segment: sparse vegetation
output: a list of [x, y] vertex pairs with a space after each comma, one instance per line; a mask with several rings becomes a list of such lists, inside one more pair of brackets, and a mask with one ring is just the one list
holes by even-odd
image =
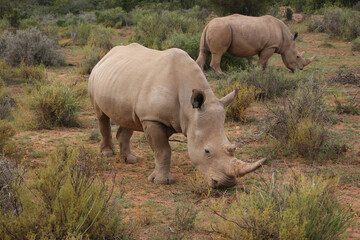
[[338, 179], [327, 179], [321, 176], [306, 177], [304, 174], [295, 174], [285, 179], [281, 179], [276, 175], [272, 177], [269, 181], [260, 182], [257, 187], [252, 187], [249, 194], [240, 192], [236, 193], [236, 199], [229, 204], [226, 198], [215, 199], [211, 200], [210, 209], [214, 214], [208, 217], [208, 219], [215, 223], [212, 226], [214, 230], [231, 239], [341, 239], [341, 234], [345, 232], [350, 225], [353, 218], [350, 207], [346, 205], [342, 205], [338, 197], [335, 195]]
[[[122, 239], [126, 236], [116, 201], [110, 202], [115, 187], [109, 187], [94, 171], [94, 159], [85, 148], [79, 148], [64, 147], [59, 149], [56, 155], [50, 157], [46, 167], [39, 168], [33, 182], [24, 181], [24, 178], [17, 173], [11, 172], [12, 177], [7, 177], [5, 186], [10, 187], [13, 194], [11, 198], [5, 198], [2, 194], [2, 205], [11, 206], [5, 210], [1, 207], [0, 222], [0, 235], [5, 239], [41, 239], [45, 238], [64, 239], [70, 238], [79, 239]], [[9, 173], [1, 171], [1, 177]], [[6, 211], [12, 208], [16, 211]], [[1, 190], [1, 194], [6, 193]]]
[[348, 101], [345, 100], [343, 96], [336, 97], [338, 96], [334, 95], [334, 101], [336, 105], [336, 112], [340, 114], [345, 114], [360, 115], [360, 104], [357, 100], [356, 97], [353, 98]]
[[321, 155], [325, 155], [329, 158], [338, 157], [344, 150], [344, 145], [329, 139], [328, 132], [325, 128], [325, 124], [329, 118], [329, 113], [322, 99], [323, 91], [313, 79], [309, 79], [308, 81], [303, 83], [293, 95], [288, 96], [281, 106], [271, 111], [271, 116], [268, 122], [268, 132], [271, 137], [276, 140], [275, 145], [277, 147], [282, 146], [309, 159], [317, 159]]
[[351, 50], [354, 51], [360, 51], [360, 37], [358, 37], [352, 41], [352, 43]]
[[351, 40], [357, 38], [360, 34], [360, 25], [356, 23], [360, 22], [360, 12], [348, 9], [336, 8], [327, 8], [324, 13], [324, 23], [326, 31], [332, 36], [340, 38], [347, 40]]
[[71, 87], [59, 81], [53, 80], [46, 84], [40, 85], [30, 93], [25, 104], [25, 108], [20, 111], [18, 118], [24, 118], [24, 116], [31, 116], [30, 119], [24, 119], [26, 127], [32, 129], [42, 129], [40, 128], [50, 129], [54, 127], [64, 126], [71, 127], [79, 126], [78, 113], [80, 106], [79, 99]]
[[42, 64], [47, 65], [58, 65], [63, 64], [64, 58], [62, 54], [58, 50], [58, 46], [57, 42], [52, 39], [48, 37], [40, 31], [36, 29], [29, 29], [25, 30], [19, 30], [14, 34], [9, 32], [5, 32], [2, 36], [2, 42], [0, 49], [0, 55], [4, 57], [5, 61], [10, 65], [15, 66], [19, 64], [23, 61], [27, 64], [30, 65]]
[[11, 137], [15, 135], [15, 130], [11, 124], [4, 120], [0, 120], [0, 156], [3, 152], [3, 150], [8, 141]]
[[235, 83], [234, 85], [229, 87], [221, 88], [221, 90], [218, 90], [217, 93], [219, 96], [222, 95], [224, 96], [225, 94], [230, 92], [237, 88], [239, 89], [238, 95], [234, 102], [229, 106], [226, 109], [226, 118], [227, 120], [238, 121], [244, 121], [244, 113], [247, 108], [250, 107], [251, 103], [255, 101], [256, 97], [259, 95], [260, 91], [256, 90], [257, 89], [253, 86], [249, 86], [245, 83]]

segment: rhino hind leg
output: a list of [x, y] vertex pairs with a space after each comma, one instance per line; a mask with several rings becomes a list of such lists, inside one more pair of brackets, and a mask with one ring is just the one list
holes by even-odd
[[221, 53], [212, 53], [210, 66], [218, 73], [223, 75], [227, 75], [221, 70], [220, 64], [221, 62], [221, 60], [223, 53], [219, 54]]
[[119, 143], [120, 147], [120, 157], [122, 161], [132, 164], [137, 162], [137, 159], [133, 152], [131, 152], [130, 147], [130, 140], [133, 133], [133, 131], [125, 128], [123, 128], [120, 126], [117, 132], [116, 137]]
[[143, 128], [148, 142], [154, 153], [155, 157], [155, 168], [151, 175], [148, 178], [148, 180], [157, 184], [170, 184], [174, 182], [174, 180], [170, 171], [171, 149], [168, 140], [168, 135], [166, 127], [160, 123], [156, 122], [148, 121], [143, 121]]
[[101, 113], [99, 117], [98, 116], [100, 132], [102, 136], [102, 139], [100, 145], [100, 151], [103, 156], [110, 156], [114, 155], [115, 151], [114, 149], [114, 145], [112, 141], [111, 129], [110, 120], [108, 116], [103, 113]]
[[200, 50], [199, 56], [198, 57], [196, 61], [196, 62], [202, 70], [203, 70], [206, 60], [209, 55], [209, 52], [208, 52], [204, 50]]

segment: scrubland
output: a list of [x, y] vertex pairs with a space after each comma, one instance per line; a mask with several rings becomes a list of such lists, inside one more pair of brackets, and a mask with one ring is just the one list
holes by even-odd
[[[142, 132], [135, 132], [130, 145], [139, 160], [135, 165], [120, 162], [119, 147], [114, 157], [102, 157], [99, 152], [100, 134], [87, 92], [87, 79], [94, 65], [114, 46], [137, 42], [151, 48], [162, 50], [174, 47], [184, 49], [193, 59], [197, 58], [201, 33], [206, 23], [226, 10], [216, 11], [216, 1], [205, 1], [213, 8], [177, 1], [176, 4], [127, 5], [98, 8], [93, 11], [76, 12], [64, 15], [60, 7], [55, 14], [18, 16], [15, 9], [0, 21], [0, 239], [360, 239], [360, 93], [359, 10], [330, 6], [314, 11], [308, 3], [302, 10], [306, 13], [304, 21], [298, 23], [281, 16], [272, 8], [265, 10], [284, 20], [292, 32], [298, 32], [297, 48], [308, 56], [317, 55], [317, 59], [303, 70], [292, 73], [283, 65], [280, 55], [273, 56], [266, 71], [255, 66], [257, 56], [245, 60], [224, 54], [221, 67], [228, 75], [218, 75], [207, 66], [204, 73], [216, 95], [220, 97], [239, 86], [239, 97], [226, 111], [225, 129], [227, 136], [237, 147], [235, 156], [245, 161], [252, 161], [267, 156], [267, 163], [255, 172], [238, 179], [238, 185], [226, 190], [210, 189], [202, 175], [194, 168], [187, 154], [187, 139], [181, 133], [171, 136], [172, 157], [171, 170], [176, 182], [172, 185], [156, 185], [146, 180], [154, 168], [154, 155]], [[118, 127], [112, 123], [112, 131], [114, 139]]]

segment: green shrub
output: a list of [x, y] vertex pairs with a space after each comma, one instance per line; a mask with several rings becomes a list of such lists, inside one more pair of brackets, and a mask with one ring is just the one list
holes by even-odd
[[352, 41], [352, 43], [351, 50], [354, 51], [360, 51], [360, 37], [358, 37]]
[[5, 59], [7, 63], [13, 66], [18, 65], [22, 61], [29, 65], [43, 64], [47, 66], [48, 65], [59, 65], [64, 63], [64, 56], [58, 51], [59, 47], [58, 43], [54, 40], [50, 38], [46, 35], [36, 29], [28, 29], [26, 30], [18, 30], [15, 34], [8, 32], [5, 33], [3, 39], [3, 47], [4, 48], [0, 47], [0, 53]]
[[169, 36], [163, 43], [161, 48], [164, 49], [175, 48], [179, 48], [187, 52], [194, 60], [197, 59], [199, 53], [199, 49], [201, 33], [195, 34], [174, 32], [174, 33]]
[[29, 110], [33, 113], [34, 119], [37, 126], [31, 126], [37, 128], [49, 128], [63, 126], [70, 127], [79, 126], [78, 113], [80, 109], [80, 100], [76, 95], [73, 89], [65, 84], [59, 80], [57, 81], [53, 81], [48, 84], [43, 84], [34, 89], [28, 101], [29, 106]]
[[15, 106], [15, 102], [13, 98], [12, 98], [6, 94], [4, 94], [2, 89], [0, 85], [0, 120], [8, 118], [10, 115], [11, 117], [11, 111], [14, 106]]
[[11, 26], [15, 28], [18, 28], [20, 23], [20, 17], [19, 10], [17, 8], [13, 8], [12, 12], [7, 18]]
[[334, 101], [336, 105], [336, 112], [340, 114], [345, 114], [360, 115], [360, 104], [355, 97], [348, 101], [345, 100], [343, 96], [340, 96], [338, 97], [334, 95]]
[[46, 73], [45, 66], [42, 64], [35, 66], [31, 66], [22, 61], [16, 69], [15, 71], [16, 76], [22, 79], [27, 83], [33, 84], [38, 83], [42, 83], [45, 81], [46, 77]]
[[212, 229], [231, 239], [342, 239], [341, 234], [345, 232], [352, 222], [353, 216], [350, 206], [341, 204], [339, 198], [335, 195], [338, 179], [326, 179], [321, 176], [306, 177], [302, 174], [297, 174], [288, 178], [280, 179], [276, 176], [268, 181], [260, 182], [257, 187], [251, 188], [250, 193], [240, 192], [236, 192], [236, 199], [229, 204], [227, 198], [215, 199], [210, 203], [210, 208], [215, 214], [206, 218], [212, 222]]
[[236, 83], [232, 86], [228, 87], [220, 87], [216, 92], [218, 96], [224, 96], [228, 93], [232, 91], [236, 88], [238, 88], [238, 95], [234, 102], [229, 106], [226, 109], [226, 120], [239, 121], [244, 121], [244, 113], [247, 108], [250, 107], [251, 103], [255, 101], [255, 99], [258, 95], [260, 92], [253, 86], [249, 86], [245, 83]]
[[336, 8], [329, 8], [325, 10], [324, 17], [324, 23], [326, 31], [332, 36], [348, 40], [354, 39], [360, 36], [360, 25], [358, 24], [360, 21], [360, 12], [348, 9]]
[[10, 66], [3, 61], [0, 61], [0, 78], [2, 81], [3, 82], [8, 82], [12, 79], [14, 74], [13, 75], [13, 71], [11, 67], [12, 66]]
[[41, 167], [35, 174], [35, 178], [32, 182], [23, 180], [27, 178], [20, 178], [24, 181], [14, 181], [10, 184], [14, 198], [8, 200], [7, 204], [18, 211], [5, 211], [0, 208], [0, 234], [4, 240], [11, 239], [124, 239], [126, 236], [122, 222], [120, 210], [116, 203], [119, 201], [111, 200], [113, 192], [113, 188], [109, 188], [105, 183], [95, 172], [94, 166], [96, 166], [95, 160], [88, 151], [83, 148], [76, 148], [66, 147], [58, 150], [57, 154], [50, 157], [45, 167]]
[[271, 1], [268, 1], [254, 0], [250, 2], [252, 3], [241, 0], [229, 0], [225, 1], [221, 0], [205, 0], [206, 3], [211, 6], [214, 11], [221, 15], [228, 15], [232, 13], [236, 13], [241, 14], [252, 16], [257, 16], [261, 15], [266, 14], [268, 8], [270, 4], [268, 3]]
[[85, 49], [85, 55], [80, 65], [80, 73], [83, 74], [90, 74], [95, 65], [106, 55], [107, 51], [99, 48], [95, 48], [87, 47]]
[[286, 8], [286, 18], [289, 22], [290, 21], [292, 20], [293, 12], [291, 8]]
[[33, 17], [32, 18], [28, 18], [20, 20], [19, 27], [19, 29], [23, 29], [22, 30], [30, 28], [40, 28], [39, 21], [39, 20]]
[[261, 67], [257, 67], [255, 68], [247, 69], [243, 71], [238, 71], [237, 69], [231, 68], [230, 69], [225, 77], [221, 81], [227, 84], [231, 84], [235, 82], [239, 79], [244, 82], [248, 84], [249, 86], [253, 86], [257, 89], [261, 91], [258, 97], [261, 98], [270, 99], [276, 97], [280, 97], [287, 91], [297, 88], [298, 83], [303, 79], [303, 73], [297, 72], [295, 74], [289, 75], [287, 71], [283, 69], [279, 69], [275, 67], [268, 67], [266, 71], [263, 71]]
[[109, 28], [101, 26], [96, 26], [98, 27], [93, 28], [88, 39], [87, 43], [90, 47], [94, 47], [106, 50], [110, 50], [113, 46], [111, 42], [114, 32], [111, 28]]
[[309, 32], [325, 32], [325, 28], [324, 21], [319, 19], [315, 19], [311, 20], [309, 24], [307, 29], [308, 29]]
[[1, 155], [6, 144], [11, 137], [15, 135], [15, 130], [11, 124], [4, 120], [0, 120], [0, 153]]
[[139, 14], [145, 14], [139, 19], [135, 28], [135, 34], [131, 41], [137, 42], [146, 46], [150, 48], [158, 49], [162, 49], [162, 45], [165, 40], [171, 36], [174, 32], [181, 33], [196, 34], [200, 33], [202, 29], [202, 25], [198, 19], [189, 16], [185, 14], [178, 11], [171, 11], [165, 10], [160, 12], [150, 12], [146, 14], [142, 13]]
[[107, 27], [112, 27], [119, 28], [123, 26], [128, 25], [131, 23], [127, 13], [120, 7], [115, 8], [102, 11], [95, 11], [96, 20], [97, 22], [102, 24]]
[[[329, 158], [337, 157], [343, 153], [343, 144], [334, 141], [328, 137], [329, 133], [325, 128], [325, 124], [329, 119], [329, 113], [322, 99], [323, 93], [322, 89], [315, 83], [313, 79], [308, 79], [308, 81], [301, 84], [298, 89], [294, 94], [290, 95], [276, 108], [271, 111], [271, 116], [268, 120], [268, 133], [280, 144], [274, 146], [277, 147], [282, 146], [283, 149], [287, 149], [304, 157], [313, 160], [326, 157]], [[335, 156], [331, 153], [337, 153]]]
[[79, 45], [83, 46], [87, 44], [89, 36], [90, 36], [92, 30], [92, 26], [90, 24], [83, 22], [78, 22], [78, 23], [74, 25], [70, 25], [69, 29], [71, 37], [74, 40], [72, 41], [78, 45]]

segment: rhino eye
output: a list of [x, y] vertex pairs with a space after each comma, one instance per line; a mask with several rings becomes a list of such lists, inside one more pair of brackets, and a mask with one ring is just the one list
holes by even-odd
[[205, 149], [205, 153], [207, 153], [207, 154], [211, 152], [207, 149]]
[[297, 58], [300, 58], [300, 56], [297, 56]]

